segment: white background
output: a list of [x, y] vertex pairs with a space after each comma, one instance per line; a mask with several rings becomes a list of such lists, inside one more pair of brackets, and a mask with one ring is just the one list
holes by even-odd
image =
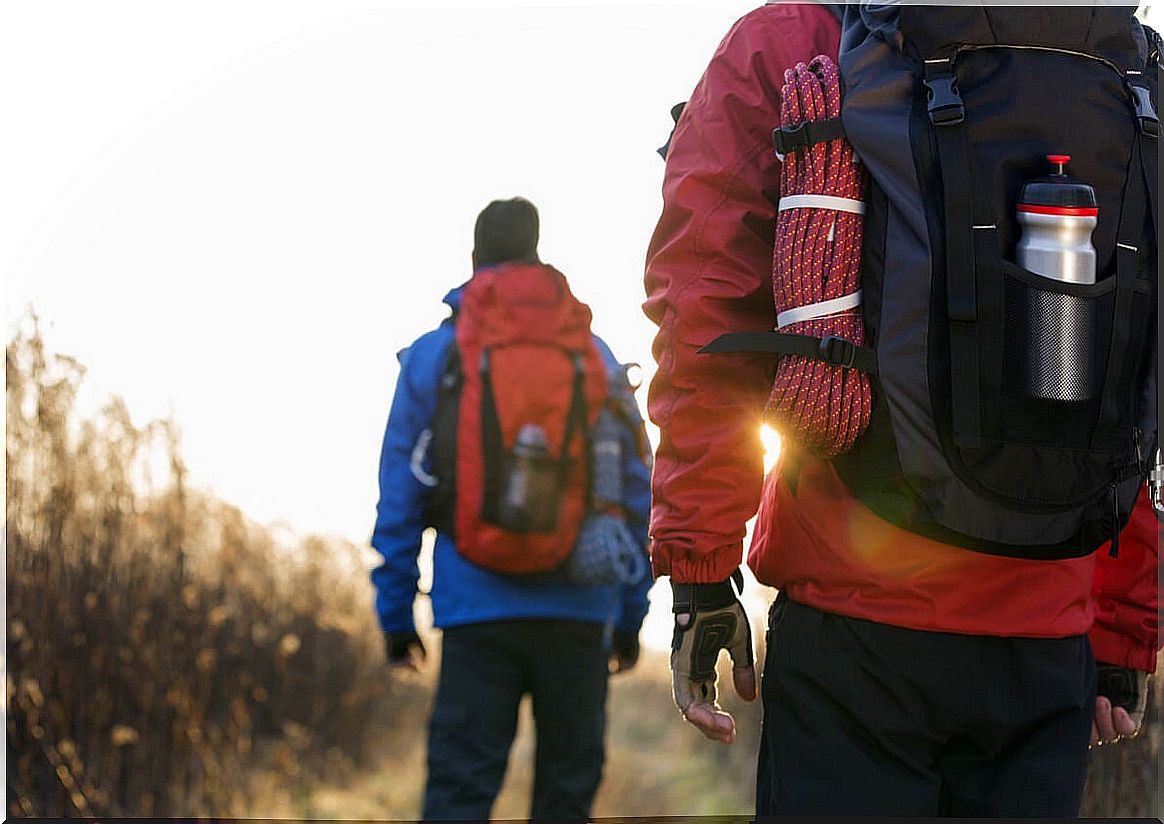
[[542, 257], [562, 269], [596, 315], [596, 328], [621, 358], [649, 365], [652, 327], [642, 313], [642, 259], [660, 204], [661, 159], [653, 152], [669, 134], [669, 106], [686, 98], [723, 33], [751, 3], [683, 6], [576, 5], [494, 9], [365, 10], [359, 3], [48, 3], [6, 5], [0, 36], [0, 105], [6, 126], [0, 134], [0, 261], [5, 262], [9, 325], [33, 304], [54, 346], [89, 366], [93, 394], [122, 394], [139, 420], [172, 413], [181, 427], [193, 480], [259, 518], [366, 542], [373, 520], [380, 441], [397, 370], [395, 353], [447, 314], [439, 299], [468, 276], [473, 219], [490, 199], [521, 194], [533, 199], [543, 213]]

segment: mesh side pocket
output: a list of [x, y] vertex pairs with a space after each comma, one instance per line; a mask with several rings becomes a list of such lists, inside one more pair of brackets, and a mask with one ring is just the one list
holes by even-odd
[[1068, 507], [1092, 505], [1108, 484], [1114, 467], [1123, 458], [1113, 458], [1111, 451], [1093, 448], [1097, 438], [1112, 428], [1099, 432], [1107, 371], [1112, 354], [1116, 280], [1112, 276], [1088, 285], [1059, 282], [1005, 263], [1001, 269], [1003, 305], [984, 334], [1002, 337], [994, 367], [1000, 380], [988, 385], [991, 391], [982, 397], [984, 408], [993, 409], [998, 423], [997, 440], [967, 458], [965, 472], [986, 491], [1021, 507]]
[[1012, 388], [1022, 395], [1048, 401], [1078, 402], [1090, 400], [1097, 391], [1095, 360], [1096, 307], [1093, 299], [1037, 289], [1024, 283], [1008, 279], [1006, 300], [1007, 356], [1013, 377]]

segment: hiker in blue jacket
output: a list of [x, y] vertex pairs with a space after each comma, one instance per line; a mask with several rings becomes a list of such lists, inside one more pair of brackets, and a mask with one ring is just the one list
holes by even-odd
[[[487, 819], [503, 781], [523, 694], [530, 693], [538, 732], [531, 816], [535, 818], [588, 818], [604, 762], [605, 703], [609, 673], [630, 670], [639, 656], [638, 634], [648, 607], [647, 594], [653, 580], [646, 559], [650, 467], [642, 420], [635, 408], [632, 422], [622, 430], [622, 513], [643, 558], [634, 581], [604, 586], [580, 586], [557, 572], [532, 575], [509, 575], [488, 570], [463, 557], [448, 532], [436, 531], [430, 596], [434, 626], [443, 630], [439, 681], [429, 725], [428, 770], [423, 819]], [[384, 560], [371, 574], [376, 590], [376, 606], [392, 669], [417, 669], [426, 652], [414, 625], [413, 604], [418, 591], [418, 554], [426, 525], [426, 504], [436, 484], [431, 446], [434, 415], [465, 285], [444, 297], [452, 316], [399, 353], [400, 371], [385, 433], [380, 463], [380, 495], [372, 544]], [[530, 202], [519, 198], [491, 203], [476, 219], [473, 276], [513, 260], [537, 264], [538, 214]], [[625, 370], [604, 342], [593, 338], [609, 377], [625, 379]]]

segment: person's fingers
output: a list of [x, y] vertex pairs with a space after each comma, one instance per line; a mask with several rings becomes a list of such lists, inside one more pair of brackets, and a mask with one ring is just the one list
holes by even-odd
[[637, 661], [635, 657], [620, 655], [614, 655], [611, 660], [611, 670], [612, 674], [619, 674], [624, 673], [632, 669]]
[[703, 733], [707, 738], [725, 744], [731, 744], [735, 737], [735, 725], [734, 720], [730, 714], [721, 710], [713, 704], [699, 702], [691, 704], [684, 713], [684, 718]]
[[738, 667], [750, 666], [753, 662], [750, 629], [745, 619], [732, 639], [728, 649], [729, 654], [734, 665]]
[[1101, 743], [1105, 743], [1113, 741], [1117, 735], [1113, 725], [1112, 716], [1112, 706], [1110, 700], [1102, 695], [1096, 698], [1095, 715], [1095, 724], [1097, 728]]
[[685, 712], [688, 707], [696, 703], [715, 704], [717, 699], [717, 690], [714, 674], [711, 680], [698, 680], [688, 677], [687, 673], [680, 670], [674, 672], [673, 683], [673, 690], [676, 703], [680, 710]]
[[751, 639], [750, 625], [745, 616], [740, 615], [739, 626], [728, 649], [729, 654], [733, 663], [733, 683], [737, 693], [746, 700], [750, 701], [755, 699], [755, 684], [754, 661]]
[[681, 712], [685, 712], [686, 708], [691, 704], [695, 702], [695, 698], [691, 691], [686, 672], [679, 668], [674, 660], [672, 662], [672, 686], [674, 702]]
[[1138, 725], [1125, 709], [1121, 707], [1116, 707], [1112, 712], [1113, 727], [1117, 735], [1122, 736], [1130, 736], [1136, 733]]
[[391, 670], [395, 672], [420, 672], [420, 664], [425, 658], [423, 649], [416, 646], [410, 646], [408, 652], [405, 656], [398, 658], [390, 658], [388, 663]]
[[1091, 733], [1090, 737], [1089, 748], [1093, 748], [1099, 744], [1099, 735], [1094, 719], [1091, 726]]
[[751, 701], [755, 700], [757, 693], [756, 675], [754, 666], [748, 666], [746, 667], [733, 667], [733, 683], [735, 690], [740, 697], [747, 701]]

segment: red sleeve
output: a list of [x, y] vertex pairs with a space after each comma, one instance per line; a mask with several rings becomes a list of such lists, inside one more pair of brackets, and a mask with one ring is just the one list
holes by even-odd
[[671, 141], [663, 186], [663, 211], [647, 252], [645, 312], [659, 328], [652, 350], [659, 368], [649, 390], [648, 409], [661, 434], [653, 475], [652, 556], [655, 573], [684, 582], [714, 582], [726, 579], [741, 563], [745, 523], [756, 513], [763, 472], [758, 426], [772, 380], [771, 357], [746, 355], [697, 355], [696, 350], [723, 332], [772, 330], [776, 318], [771, 277], [779, 171], [770, 135], [780, 120], [780, 97], [784, 70], [821, 54], [837, 55], [839, 24], [828, 10], [814, 4], [776, 4], [760, 8], [741, 19], [724, 38], [680, 118]]
[[1118, 557], [1110, 558], [1108, 544], [1099, 549], [1092, 587], [1092, 598], [1096, 619], [1089, 635], [1096, 660], [1153, 673], [1156, 668], [1157, 653], [1161, 646], [1158, 606], [1158, 561], [1161, 527], [1146, 490], [1141, 495], [1128, 524], [1120, 535]]

